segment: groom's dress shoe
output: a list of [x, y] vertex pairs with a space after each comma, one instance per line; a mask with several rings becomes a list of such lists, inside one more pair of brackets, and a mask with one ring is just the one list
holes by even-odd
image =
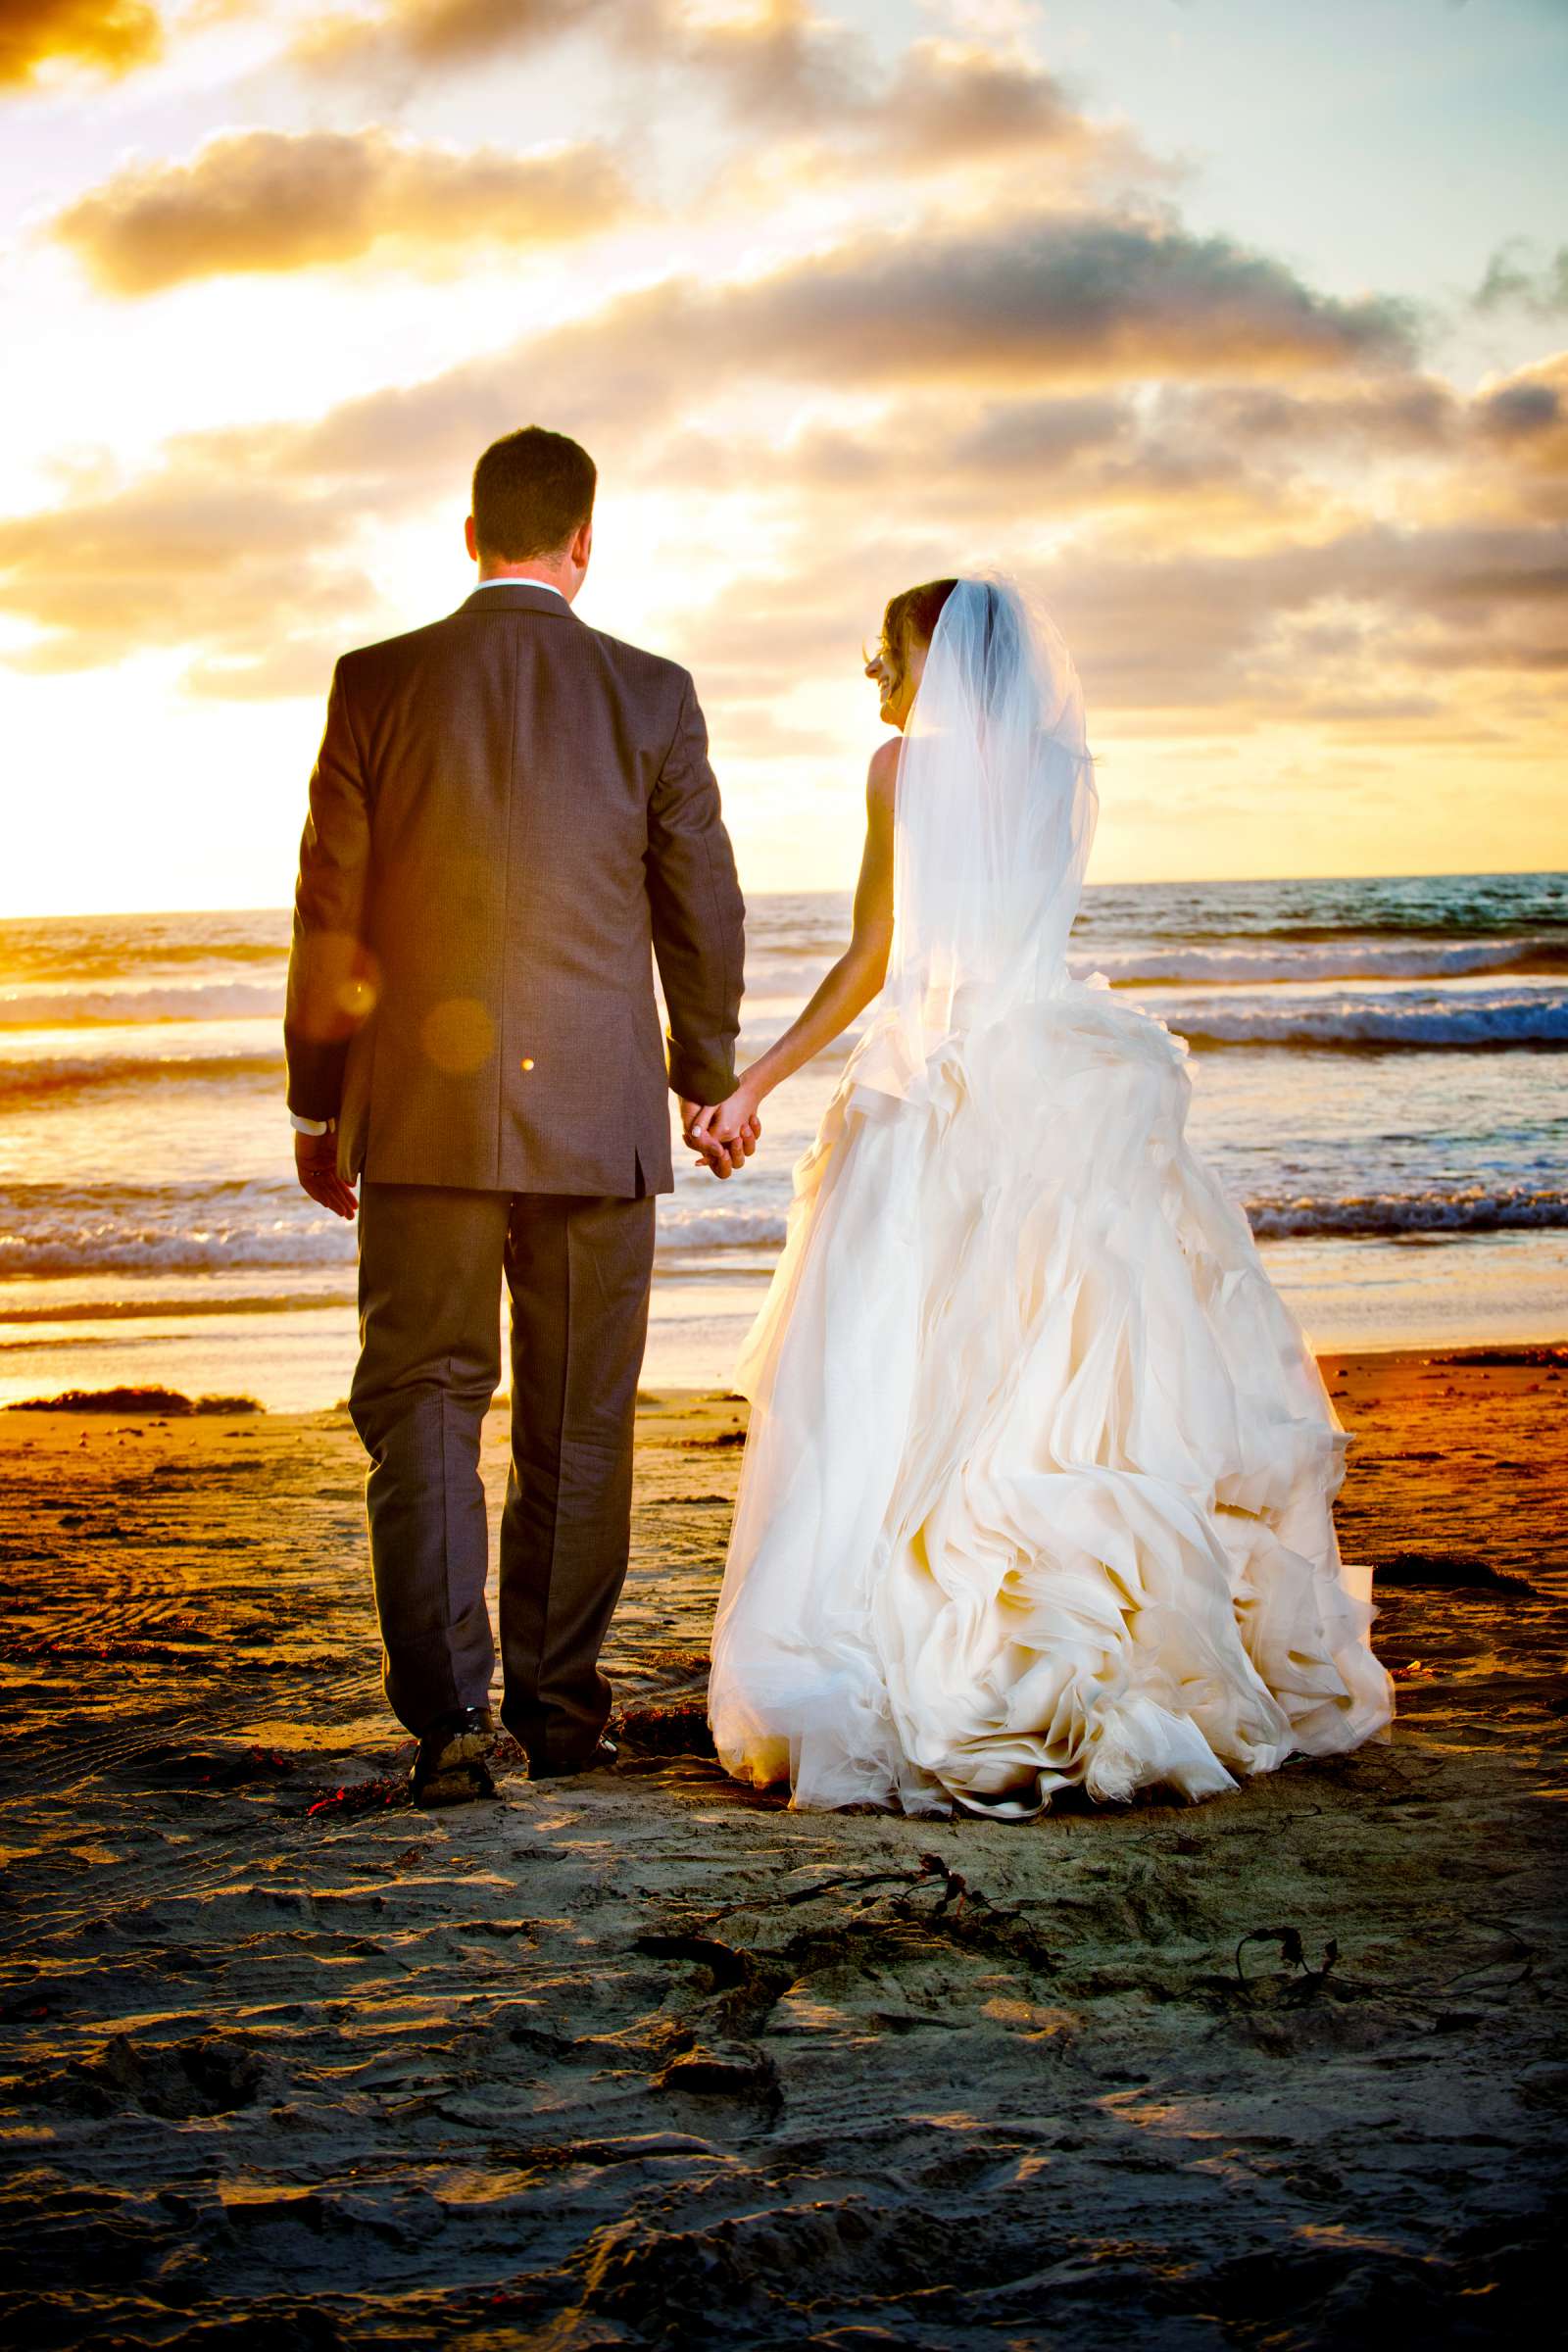
[[557, 1755], [553, 1750], [530, 1755], [528, 1778], [538, 1780], [573, 1777], [593, 1771], [615, 1768], [618, 1752], [617, 1742], [608, 1736], [602, 1736], [592, 1748], [569, 1755]]
[[422, 1735], [409, 1780], [413, 1801], [427, 1808], [449, 1806], [495, 1796], [495, 1787], [486, 1759], [492, 1734], [492, 1719], [488, 1708], [465, 1708], [442, 1717]]

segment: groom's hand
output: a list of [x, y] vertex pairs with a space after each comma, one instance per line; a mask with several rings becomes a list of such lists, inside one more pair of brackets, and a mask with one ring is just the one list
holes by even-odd
[[352, 1188], [337, 1173], [337, 1138], [331, 1133], [316, 1136], [297, 1133], [295, 1137], [296, 1169], [302, 1188], [312, 1199], [346, 1220], [353, 1220], [357, 1211], [357, 1198]]

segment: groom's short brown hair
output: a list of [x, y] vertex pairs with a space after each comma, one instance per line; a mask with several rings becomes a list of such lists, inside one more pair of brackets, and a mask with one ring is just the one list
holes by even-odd
[[480, 554], [505, 562], [519, 562], [563, 550], [592, 514], [598, 471], [585, 450], [568, 437], [532, 424], [498, 439], [483, 452], [474, 468], [471, 511]]

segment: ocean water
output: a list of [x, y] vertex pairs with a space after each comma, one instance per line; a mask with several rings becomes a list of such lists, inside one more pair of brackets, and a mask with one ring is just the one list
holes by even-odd
[[[1190, 1132], [1251, 1220], [1273, 1276], [1320, 1348], [1560, 1337], [1568, 1311], [1568, 875], [1542, 875], [1089, 887], [1070, 952], [1078, 973], [1102, 972], [1189, 1040], [1195, 1091]], [[293, 1180], [279, 1028], [289, 927], [285, 911], [24, 920], [0, 924], [0, 1399], [131, 1382], [254, 1394], [274, 1409], [329, 1405], [346, 1391], [355, 1352], [353, 1233], [305, 1199]], [[851, 1041], [848, 1037], [768, 1100], [762, 1149], [744, 1175], [720, 1185], [677, 1155], [676, 1191], [662, 1200], [647, 1379], [723, 1387], [782, 1239], [793, 1164], [808, 1144]], [[847, 893], [752, 898], [742, 1061], [786, 1026], [849, 937]]]

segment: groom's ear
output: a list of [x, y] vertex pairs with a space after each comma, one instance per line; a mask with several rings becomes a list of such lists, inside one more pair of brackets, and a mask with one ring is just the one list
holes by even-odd
[[574, 536], [569, 553], [570, 560], [577, 568], [586, 570], [591, 555], [593, 532], [593, 522], [591, 514], [578, 528]]
[[465, 529], [465, 540], [469, 559], [474, 562], [478, 562], [478, 545], [474, 517], [470, 513], [466, 518]]

